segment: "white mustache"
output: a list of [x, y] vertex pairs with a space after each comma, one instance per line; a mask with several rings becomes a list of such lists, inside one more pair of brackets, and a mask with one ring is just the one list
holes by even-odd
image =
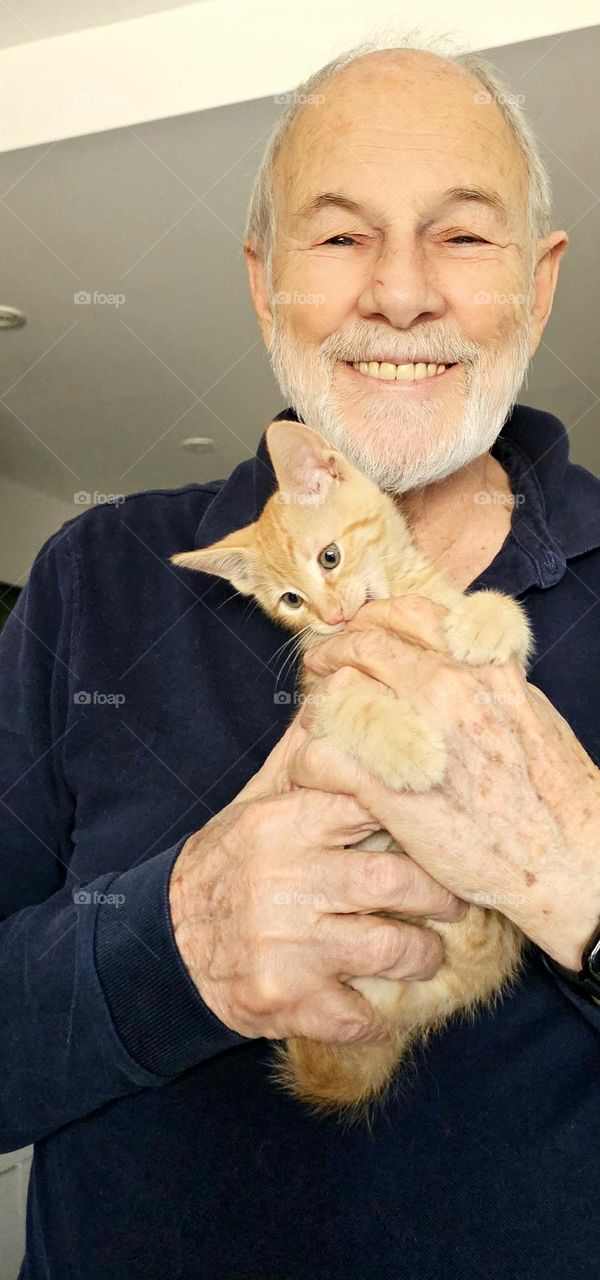
[[[427, 363], [450, 364], [459, 363], [475, 363], [476, 356], [450, 353], [446, 350], [443, 355], [428, 354], [425, 361]], [[372, 354], [356, 354], [352, 353], [333, 357], [332, 362], [362, 363], [377, 362], [379, 357]], [[422, 353], [397, 353], [392, 356], [386, 355], [387, 362], [399, 364], [423, 361]]]
[[350, 363], [377, 361], [377, 356], [370, 353], [378, 349], [389, 353], [395, 350], [395, 354], [387, 357], [392, 361], [399, 364], [416, 362], [424, 351], [428, 352], [428, 362], [475, 364], [481, 358], [481, 350], [472, 343], [440, 340], [436, 349], [435, 338], [429, 335], [420, 342], [416, 337], [412, 348], [395, 349], [388, 338], [383, 337], [379, 340], [373, 335], [369, 341], [370, 350], [365, 355], [359, 339], [351, 349], [348, 340], [345, 348], [333, 344], [331, 337], [321, 344], [320, 353], [321, 357], [327, 364], [342, 361]]

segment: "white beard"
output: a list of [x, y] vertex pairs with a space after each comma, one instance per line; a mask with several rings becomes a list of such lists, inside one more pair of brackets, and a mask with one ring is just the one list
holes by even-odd
[[[382, 489], [397, 495], [443, 479], [487, 452], [496, 440], [514, 404], [528, 369], [531, 327], [529, 304], [532, 288], [529, 295], [515, 315], [509, 341], [496, 346], [475, 344], [456, 334], [443, 320], [406, 332], [363, 321], [329, 336], [318, 348], [298, 345], [279, 320], [280, 308], [273, 306], [274, 326], [268, 351], [275, 377], [286, 400], [308, 426], [312, 427]], [[441, 387], [426, 398], [413, 398], [411, 393], [380, 393], [375, 389], [365, 410], [365, 395], [369, 396], [369, 381], [353, 396], [346, 389], [342, 407], [332, 381], [337, 362], [361, 359], [360, 353], [376, 350], [379, 344], [389, 350], [398, 347], [398, 363], [427, 350], [433, 361], [464, 364], [455, 377], [463, 379], [462, 389], [455, 385], [452, 396]], [[457, 426], [450, 435], [442, 429], [443, 422], [458, 417]]]

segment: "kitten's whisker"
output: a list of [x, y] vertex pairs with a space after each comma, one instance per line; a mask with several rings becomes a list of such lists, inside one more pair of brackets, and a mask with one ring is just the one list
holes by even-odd
[[272, 660], [276, 658], [281, 653], [283, 649], [292, 644], [297, 638], [297, 634], [295, 632], [285, 640], [282, 644], [272, 655]]
[[279, 653], [289, 645], [289, 653], [284, 655], [283, 664], [288, 663], [290, 659], [296, 658], [296, 657], [303, 632], [308, 630], [308, 627], [303, 627], [303, 631], [296, 635], [293, 635], [286, 645], [280, 645]]
[[216, 611], [222, 607], [235, 597], [242, 594], [236, 590], [228, 597], [218, 606]]
[[297, 649], [290, 653], [283, 663], [277, 675], [277, 683], [283, 680], [293, 666], [294, 661], [297, 655]]
[[295, 642], [289, 654], [285, 657], [276, 679], [276, 684], [278, 684], [284, 673], [290, 666], [298, 656], [301, 650], [301, 645], [302, 637], [313, 628], [309, 624], [299, 632], [292, 636], [292, 641]]
[[246, 608], [243, 616], [245, 620], [249, 615], [251, 613], [259, 607], [259, 602], [255, 600], [250, 599]]
[[303, 634], [310, 630], [310, 624], [309, 624], [299, 632], [293, 633], [278, 649], [271, 657], [276, 658], [287, 646], [297, 646]]

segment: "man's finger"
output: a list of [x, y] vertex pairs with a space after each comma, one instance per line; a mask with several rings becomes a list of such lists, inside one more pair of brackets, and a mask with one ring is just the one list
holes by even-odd
[[368, 676], [393, 689], [400, 667], [408, 662], [414, 663], [414, 651], [406, 647], [403, 641], [389, 632], [373, 629], [351, 632], [348, 628], [343, 632], [339, 633], [310, 648], [305, 655], [306, 666], [312, 671], [321, 675], [329, 675], [343, 667], [353, 667]]
[[289, 763], [295, 752], [310, 738], [307, 731], [300, 723], [299, 713], [288, 727], [259, 770], [250, 779], [238, 796], [239, 800], [249, 800], [254, 797], [282, 789], [283, 781], [287, 774]]
[[335, 955], [340, 979], [345, 982], [349, 977], [384, 976], [390, 980], [428, 980], [437, 972], [444, 959], [443, 944], [438, 934], [424, 926], [372, 916], [349, 916], [331, 915], [323, 919], [319, 928], [320, 942], [328, 954]]
[[443, 651], [447, 650], [443, 622], [449, 611], [446, 607], [418, 594], [410, 594], [382, 600], [371, 601], [364, 604], [347, 626], [346, 630], [357, 631], [367, 630], [377, 627], [389, 631], [408, 642], [418, 644], [422, 647]]
[[333, 912], [365, 912], [388, 911], [410, 916], [430, 917], [445, 922], [455, 922], [464, 918], [469, 906], [435, 880], [403, 852], [351, 849], [329, 855], [326, 892], [329, 910]]

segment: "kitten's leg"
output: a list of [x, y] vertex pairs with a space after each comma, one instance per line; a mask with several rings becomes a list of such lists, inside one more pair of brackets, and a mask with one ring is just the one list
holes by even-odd
[[279, 1086], [318, 1113], [334, 1113], [348, 1121], [369, 1120], [372, 1103], [382, 1101], [411, 1039], [410, 1035], [391, 1028], [389, 1040], [380, 1043], [349, 1045], [328, 1044], [303, 1038], [291, 1038], [284, 1044], [274, 1046], [272, 1078]]
[[428, 791], [443, 780], [446, 762], [444, 742], [441, 733], [415, 712], [408, 702], [395, 696], [358, 688], [332, 690], [311, 708], [310, 726], [313, 737], [327, 736], [346, 754], [352, 756], [384, 784], [396, 790]]
[[292, 1038], [276, 1049], [275, 1079], [286, 1090], [318, 1111], [333, 1111], [350, 1119], [360, 1119], [368, 1116], [368, 1104], [381, 1100], [410, 1046], [424, 1040], [432, 1030], [439, 1030], [454, 1014], [468, 1014], [473, 1017], [477, 1008], [497, 1000], [518, 975], [524, 952], [524, 938], [518, 929], [497, 912], [472, 906], [463, 921], [451, 924], [422, 920], [416, 921], [436, 930], [443, 937], [447, 962], [429, 981], [394, 981], [373, 977], [351, 979], [348, 984], [362, 993], [390, 1024], [390, 1038], [384, 1042], [349, 1045], [328, 1044], [303, 1038]]
[[[294, 1038], [278, 1050], [277, 1079], [287, 1090], [320, 1111], [334, 1111], [356, 1118], [368, 1112], [368, 1104], [382, 1097], [409, 1046], [445, 1024], [453, 1014], [470, 1011], [495, 998], [518, 971], [524, 940], [519, 931], [501, 914], [472, 907], [464, 921], [448, 925], [420, 918], [414, 922], [435, 929], [444, 940], [445, 960], [437, 975], [428, 982], [393, 982], [377, 977], [352, 978], [348, 983], [363, 994], [390, 1024], [390, 1040], [379, 1044], [337, 1046]], [[443, 738], [408, 704], [383, 692], [380, 696], [360, 689], [331, 691], [312, 712], [312, 733], [330, 735], [347, 754], [352, 743], [351, 754], [391, 788], [425, 791], [443, 780], [445, 758]], [[457, 661], [475, 664], [507, 661], [514, 653], [524, 664], [533, 644], [525, 612], [508, 597], [496, 592], [481, 592], [444, 602], [451, 611], [444, 623], [449, 650]], [[367, 840], [380, 848], [378, 832]]]
[[459, 662], [476, 665], [492, 662], [502, 664], [515, 655], [524, 665], [533, 650], [533, 637], [525, 611], [516, 601], [501, 593], [490, 590], [482, 590], [470, 596], [465, 596], [454, 605], [443, 624], [451, 654]]

